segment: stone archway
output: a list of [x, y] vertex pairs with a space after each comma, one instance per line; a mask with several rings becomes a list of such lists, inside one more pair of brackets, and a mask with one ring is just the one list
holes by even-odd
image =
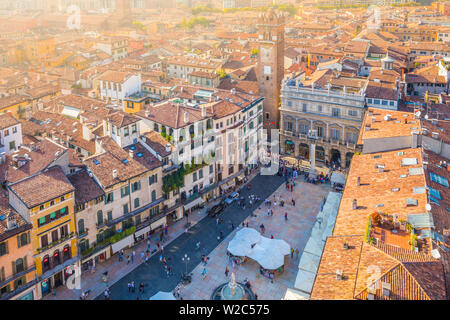
[[290, 155], [294, 155], [295, 153], [295, 143], [290, 140], [286, 140], [285, 142], [284, 149], [284, 153]]
[[299, 146], [299, 156], [307, 160], [309, 160], [309, 154], [310, 146], [308, 144], [304, 143], [300, 143]]
[[321, 146], [316, 146], [316, 160], [325, 161], [325, 149]]
[[335, 164], [337, 165], [341, 165], [341, 154], [339, 150], [335, 149], [331, 149], [330, 152], [330, 163], [331, 165]]
[[345, 161], [346, 159], [345, 165], [346, 163], [346, 168], [349, 168], [350, 166], [351, 161], [354, 154], [353, 152], [348, 152], [346, 153], [346, 157]]

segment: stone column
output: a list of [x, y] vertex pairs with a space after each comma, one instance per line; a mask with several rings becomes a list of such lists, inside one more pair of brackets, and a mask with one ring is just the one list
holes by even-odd
[[299, 151], [299, 143], [294, 141], [294, 156], [297, 157], [298, 157]]
[[314, 178], [315, 176], [315, 169], [316, 151], [316, 145], [314, 139], [310, 144], [310, 165], [309, 176], [310, 178]]

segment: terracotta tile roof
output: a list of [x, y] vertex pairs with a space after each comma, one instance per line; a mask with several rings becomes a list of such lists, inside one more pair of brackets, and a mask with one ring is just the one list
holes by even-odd
[[20, 181], [9, 185], [8, 188], [19, 197], [28, 208], [32, 208], [33, 207], [51, 200], [75, 190], [73, 186], [64, 174], [64, 173], [60, 167], [53, 167], [43, 172]]
[[[20, 215], [9, 205], [9, 199], [5, 192], [0, 192], [0, 216], [3, 215], [5, 219], [0, 220], [0, 242], [19, 233], [32, 228], [32, 224], [29, 223]], [[7, 224], [7, 220], [9, 215], [11, 215], [15, 218], [17, 227], [8, 231]]]
[[[5, 162], [0, 167], [0, 179], [2, 182], [7, 181], [12, 183], [35, 174], [43, 170], [49, 166], [57, 159], [61, 158], [66, 151], [67, 153], [67, 148], [57, 144], [50, 140], [46, 139], [34, 144], [26, 146], [27, 145], [22, 145], [18, 151], [7, 156]], [[16, 155], [21, 158], [25, 158], [25, 154], [27, 154], [31, 160], [26, 162], [23, 166], [16, 168], [13, 167], [13, 156]]]
[[104, 195], [104, 191], [100, 188], [93, 178], [89, 176], [88, 172], [84, 171], [80, 171], [67, 177], [75, 189], [75, 201], [76, 205], [80, 205], [95, 199], [100, 196]]
[[[365, 114], [358, 139], [358, 144], [362, 144], [364, 140], [385, 138], [390, 137], [398, 137], [411, 136], [412, 132], [415, 131], [422, 132], [420, 120], [415, 118], [414, 113], [408, 112], [388, 110], [373, 108], [369, 108]], [[385, 120], [385, 116], [391, 115], [390, 120]], [[369, 126], [370, 130], [365, 129]]]
[[107, 70], [96, 78], [98, 80], [111, 82], [122, 83], [134, 74], [135, 73], [111, 70]]
[[0, 130], [5, 129], [18, 124], [20, 123], [16, 118], [9, 113], [5, 113], [0, 115]]
[[159, 133], [154, 131], [153, 131], [148, 132], [143, 134], [145, 138], [144, 142], [152, 149], [163, 157], [165, 157], [171, 154], [171, 152], [167, 152], [166, 149], [166, 145], [168, 144], [171, 146], [171, 150], [173, 150], [173, 146], [169, 144]]
[[[414, 193], [413, 187], [425, 187], [425, 179], [423, 174], [409, 175], [409, 168], [422, 168], [422, 159], [421, 148], [415, 149], [406, 149], [374, 154], [355, 155], [352, 160], [350, 172], [348, 177], [338, 213], [333, 235], [363, 235], [366, 227], [368, 216], [376, 211], [398, 213], [398, 220], [408, 220], [408, 214], [417, 214], [426, 212], [425, 205], [427, 201], [427, 193]], [[401, 161], [405, 158], [417, 158], [417, 165], [402, 166]], [[418, 206], [406, 206], [407, 199], [414, 199], [418, 201]], [[374, 165], [381, 164], [385, 166], [384, 171], [380, 172]], [[357, 200], [358, 209], [352, 210], [353, 198]], [[357, 177], [360, 177], [360, 186], [357, 185]], [[401, 189], [395, 192], [396, 187]], [[397, 155], [403, 151], [403, 155]], [[403, 179], [400, 175], [406, 175]]]
[[112, 124], [120, 128], [138, 122], [140, 119], [132, 115], [122, 111], [116, 111], [116, 112], [109, 114], [107, 118]]
[[[129, 153], [118, 146], [111, 137], [107, 136], [99, 138], [99, 142], [104, 150], [104, 152], [88, 158], [83, 161], [94, 175], [96, 179], [104, 189], [111, 187], [116, 184], [120, 183], [163, 165], [162, 163], [154, 157], [153, 158], [149, 156], [150, 165], [146, 166], [134, 158], [131, 157]], [[113, 170], [117, 170], [117, 178], [114, 178], [112, 174]]]

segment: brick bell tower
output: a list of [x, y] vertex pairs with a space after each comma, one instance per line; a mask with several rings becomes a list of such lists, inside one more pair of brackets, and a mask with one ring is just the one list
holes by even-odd
[[263, 109], [263, 118], [264, 128], [268, 130], [268, 135], [270, 135], [270, 129], [279, 128], [280, 114], [278, 109], [280, 104], [280, 94], [281, 84], [284, 77], [284, 37], [285, 17], [283, 13], [277, 13], [271, 7], [267, 12], [260, 15], [257, 26], [258, 30], [258, 45], [259, 52], [257, 70], [258, 85], [259, 95], [264, 96]]

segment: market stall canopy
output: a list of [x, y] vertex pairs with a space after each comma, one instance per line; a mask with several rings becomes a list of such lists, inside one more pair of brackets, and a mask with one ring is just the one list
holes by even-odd
[[333, 172], [331, 176], [330, 181], [332, 183], [338, 184], [345, 185], [346, 180], [344, 175], [340, 173], [336, 172]]
[[277, 239], [270, 239], [262, 236], [259, 232], [254, 229], [248, 228], [243, 228], [238, 231], [233, 239], [229, 243], [227, 249], [232, 255], [251, 258], [257, 262], [261, 266], [266, 269], [273, 270], [278, 268], [284, 265], [284, 256], [290, 254], [290, 245], [283, 240]]
[[149, 300], [176, 300], [172, 293], [171, 292], [167, 292], [159, 291], [159, 292], [152, 296]]

